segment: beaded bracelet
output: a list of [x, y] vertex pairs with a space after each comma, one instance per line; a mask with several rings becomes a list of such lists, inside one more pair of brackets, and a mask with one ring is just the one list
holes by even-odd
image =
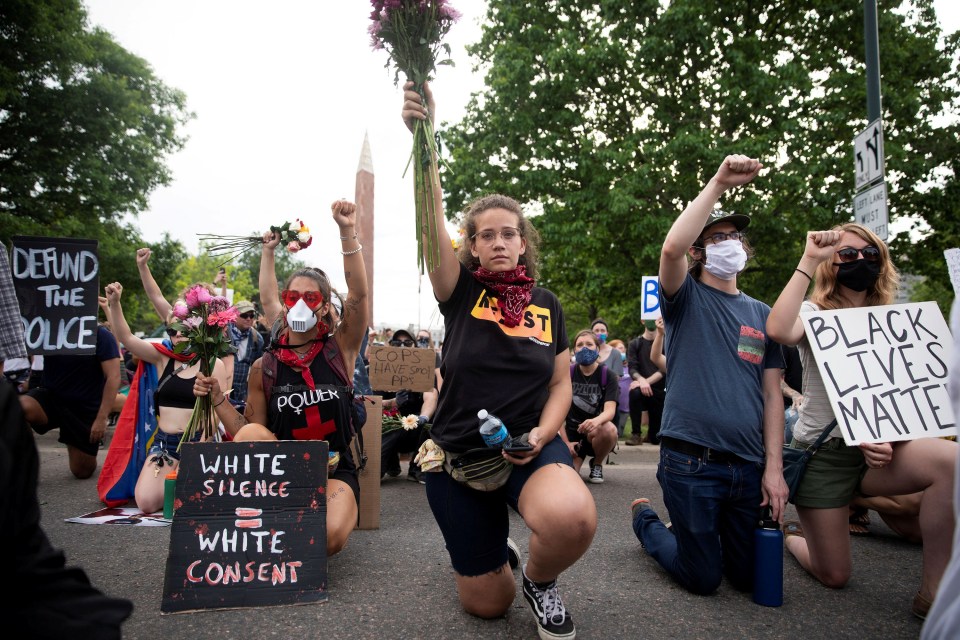
[[358, 241], [358, 247], [355, 249], [348, 251], [342, 251], [341, 249], [341, 253], [343, 256], [347, 256], [355, 254], [359, 252], [363, 249], [362, 244], [361, 245]]

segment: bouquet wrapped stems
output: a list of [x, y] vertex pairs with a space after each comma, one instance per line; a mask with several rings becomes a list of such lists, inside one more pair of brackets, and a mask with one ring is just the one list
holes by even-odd
[[[439, 240], [436, 202], [434, 197], [435, 191], [439, 188], [436, 141], [433, 126], [429, 119], [417, 120], [414, 125], [411, 161], [414, 167], [415, 221], [417, 233], [418, 266], [421, 273], [435, 271], [439, 265]], [[417, 85], [416, 90], [423, 95], [422, 85]]]
[[[204, 441], [214, 440], [215, 435], [219, 438], [218, 420], [211, 396], [209, 394], [202, 396], [198, 396], [191, 414], [188, 424], [185, 429], [178, 447], [178, 452], [185, 441], [190, 443], [196, 434], [200, 433], [200, 439]], [[216, 357], [211, 358], [200, 358], [200, 371], [202, 375], [207, 377], [212, 375], [213, 367]]]

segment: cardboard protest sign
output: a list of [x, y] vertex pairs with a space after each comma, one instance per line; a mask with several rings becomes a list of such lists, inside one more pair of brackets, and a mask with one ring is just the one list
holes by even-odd
[[377, 391], [391, 391], [408, 390], [422, 392], [434, 389], [434, 371], [436, 363], [436, 352], [428, 348], [374, 346], [369, 349], [369, 375], [371, 388]]
[[94, 240], [40, 237], [14, 236], [11, 257], [11, 269], [28, 351], [31, 355], [60, 354], [91, 355], [96, 350], [99, 279], [98, 241]]
[[328, 445], [325, 441], [283, 441], [271, 442], [185, 443], [177, 478], [175, 508], [160, 612], [171, 613], [203, 609], [318, 603], [327, 600], [326, 505]]
[[804, 312], [800, 316], [835, 415], [847, 444], [854, 445], [864, 442], [886, 442], [956, 435], [955, 418], [947, 387], [953, 340], [937, 304], [933, 302], [924, 302], [832, 311]]

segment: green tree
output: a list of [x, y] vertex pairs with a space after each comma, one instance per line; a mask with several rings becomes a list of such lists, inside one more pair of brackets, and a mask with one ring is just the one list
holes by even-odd
[[107, 222], [146, 209], [149, 192], [171, 180], [164, 158], [182, 147], [184, 139], [177, 130], [193, 116], [186, 111], [184, 95], [158, 81], [148, 63], [122, 48], [103, 30], [89, 28], [86, 12], [78, 0], [4, 0], [0, 5], [0, 240], [7, 241], [14, 228], [34, 223], [51, 229], [71, 219]]
[[[741, 281], [745, 292], [772, 303], [799, 259], [805, 230], [828, 227], [851, 218], [854, 186], [852, 139], [866, 124], [862, 5], [834, 0], [761, 5], [743, 0], [717, 3], [700, 0], [672, 0], [665, 8], [659, 0], [491, 0], [482, 38], [469, 51], [486, 71], [486, 89], [471, 99], [465, 118], [447, 131], [448, 167], [443, 179], [450, 216], [476, 196], [493, 191], [505, 193], [543, 213], [533, 218], [544, 239], [542, 281], [562, 298], [572, 331], [602, 313], [616, 336], [627, 337], [640, 331], [640, 276], [657, 274], [660, 246], [671, 223], [730, 152], [761, 158], [767, 168], [752, 186], [727, 195], [722, 207], [752, 214], [750, 235], [758, 254]], [[944, 48], [938, 48], [939, 30], [930, 0], [880, 1], [879, 15], [882, 79], [886, 161], [891, 218], [913, 218], [933, 231], [925, 243], [914, 244], [898, 238], [893, 247], [902, 266], [938, 285], [947, 279], [941, 249], [960, 243], [956, 192], [958, 35], [949, 37]], [[947, 112], [949, 125], [934, 125], [937, 115]]]

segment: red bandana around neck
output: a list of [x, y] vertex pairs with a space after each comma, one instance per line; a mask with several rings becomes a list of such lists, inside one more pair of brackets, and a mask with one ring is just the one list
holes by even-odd
[[514, 327], [518, 326], [523, 315], [524, 310], [531, 300], [532, 296], [532, 291], [535, 281], [526, 275], [525, 265], [520, 264], [513, 270], [501, 272], [492, 272], [480, 266], [472, 274], [479, 282], [495, 291], [498, 295], [498, 301], [503, 319], [503, 323], [508, 327]]
[[[317, 389], [310, 370], [310, 366], [315, 357], [321, 352], [324, 344], [322, 340], [315, 340], [312, 344], [308, 352], [301, 358], [289, 348], [284, 348], [276, 349], [275, 353], [278, 361], [291, 367], [297, 368], [301, 368], [301, 373], [309, 389], [313, 390]], [[285, 346], [289, 344], [289, 335], [285, 333], [280, 336], [278, 341], [280, 345]]]

